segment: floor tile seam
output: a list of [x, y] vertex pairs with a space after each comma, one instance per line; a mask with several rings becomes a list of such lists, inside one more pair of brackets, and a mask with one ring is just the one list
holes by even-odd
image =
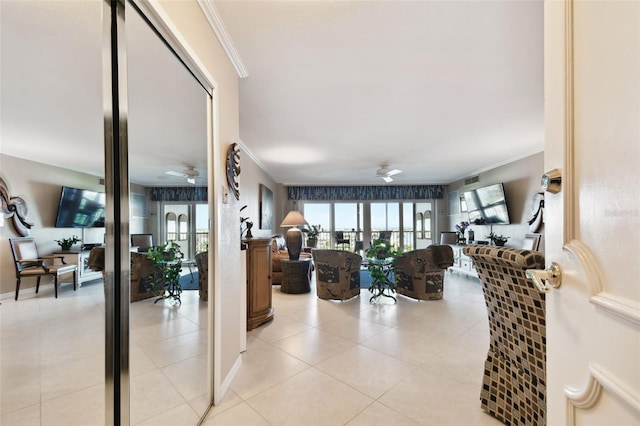
[[[264, 389], [256, 393], [250, 395], [245, 398], [241, 396], [238, 392], [234, 391], [242, 400], [243, 402], [248, 403], [249, 400], [262, 394], [287, 381], [305, 372], [314, 367], [305, 362], [302, 362], [305, 364], [305, 368], [276, 382], [268, 386]], [[230, 389], [233, 390], [233, 383]]]
[[359, 343], [359, 346], [362, 346], [367, 349], [372, 350], [378, 353], [378, 354], [393, 358], [394, 360], [409, 364], [415, 367], [419, 367], [423, 364], [421, 363], [417, 363], [404, 359], [398, 357], [381, 351], [376, 348], [368, 346], [364, 344], [367, 341]]
[[[323, 359], [314, 363], [310, 363], [310, 362], [299, 357], [283, 349], [276, 346], [273, 346], [277, 349], [278, 349], [285, 354], [295, 358], [300, 361], [306, 364], [310, 367], [313, 367], [320, 363], [332, 358], [343, 353], [357, 345], [358, 344], [348, 341], [352, 344], [349, 348], [342, 350], [340, 350], [340, 352], [330, 356], [329, 358], [325, 359]], [[346, 340], [348, 339], [343, 339]]]
[[357, 345], [358, 345], [364, 341], [372, 337], [375, 337], [382, 333], [386, 331], [388, 330], [386, 330], [379, 332], [375, 332], [377, 333], [373, 335], [357, 341], [355, 343], [354, 341], [332, 331], [327, 329], [319, 328], [318, 329], [320, 330], [331, 334], [335, 336], [349, 341]]
[[[245, 404], [255, 413], [261, 418], [269, 425], [273, 425], [273, 423], [266, 418], [262, 413], [247, 400], [245, 400], [241, 401]], [[214, 416], [213, 417], [217, 417], [217, 414]]]

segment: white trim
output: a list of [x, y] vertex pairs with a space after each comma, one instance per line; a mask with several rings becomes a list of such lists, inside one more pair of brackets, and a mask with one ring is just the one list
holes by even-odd
[[590, 297], [589, 301], [599, 307], [619, 317], [640, 326], [640, 303], [632, 300], [615, 296], [606, 291], [604, 275], [597, 260], [586, 245], [578, 240], [572, 240], [564, 246], [564, 250], [570, 253], [578, 259], [585, 273], [588, 285], [588, 289]]
[[196, 0], [214, 33], [240, 78], [245, 78], [249, 76], [248, 72], [243, 62], [219, 13], [211, 0]]
[[228, 375], [224, 379], [221, 384], [221, 390], [223, 395], [229, 390], [233, 380], [240, 369], [242, 365], [243, 361], [241, 355], [239, 355], [230, 370]]
[[603, 389], [623, 400], [628, 406], [638, 413], [640, 413], [640, 395], [612, 374], [596, 364], [590, 364], [588, 367], [589, 374], [587, 384], [582, 390], [578, 390], [565, 387], [564, 392], [567, 402], [567, 424], [571, 426], [576, 425], [576, 413], [577, 409], [587, 410], [593, 408], [598, 401]]
[[269, 174], [267, 169], [264, 165], [253, 153], [240, 139], [238, 143], [242, 153], [245, 153], [248, 157], [252, 159], [252, 161], [266, 173]]
[[158, 0], [134, 0], [135, 3], [176, 53], [207, 91], [211, 96], [213, 90], [217, 89], [217, 84], [215, 80], [209, 73], [206, 67], [173, 22], [159, 4]]

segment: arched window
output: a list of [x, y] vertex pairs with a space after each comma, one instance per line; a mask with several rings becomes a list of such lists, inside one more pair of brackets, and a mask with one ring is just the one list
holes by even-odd
[[188, 229], [189, 227], [187, 215], [183, 214], [178, 215], [179, 236], [178, 240], [187, 240], [188, 238]]
[[168, 241], [173, 241], [177, 239], [177, 217], [175, 213], [170, 212], [165, 215], [165, 222], [167, 238]]
[[416, 214], [415, 222], [416, 236], [417, 239], [424, 239], [424, 219], [423, 214], [419, 212], [419, 213]]

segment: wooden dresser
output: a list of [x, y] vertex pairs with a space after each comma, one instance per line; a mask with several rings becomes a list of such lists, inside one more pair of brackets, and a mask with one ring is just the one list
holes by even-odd
[[251, 330], [272, 319], [274, 315], [274, 310], [272, 306], [272, 279], [271, 238], [258, 238], [244, 240], [248, 247], [246, 251], [247, 283], [247, 331]]

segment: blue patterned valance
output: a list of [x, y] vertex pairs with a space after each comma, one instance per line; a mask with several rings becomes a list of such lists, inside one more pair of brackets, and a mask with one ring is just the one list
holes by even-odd
[[358, 201], [381, 200], [408, 200], [439, 199], [443, 198], [445, 193], [444, 186], [440, 185], [395, 185], [391, 186], [287, 186], [288, 200], [305, 200], [328, 201], [343, 200]]
[[208, 194], [207, 187], [197, 187], [191, 186], [189, 187], [153, 187], [150, 191], [151, 201], [178, 201], [182, 202], [193, 201], [202, 201], [206, 202], [208, 199]]

